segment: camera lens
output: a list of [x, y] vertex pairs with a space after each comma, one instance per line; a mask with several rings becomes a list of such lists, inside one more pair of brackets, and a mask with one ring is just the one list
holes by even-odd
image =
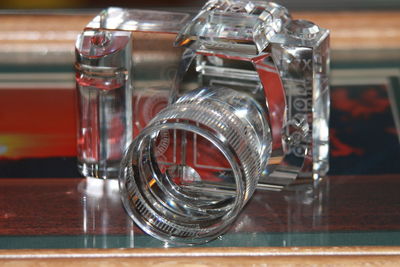
[[120, 187], [124, 205], [128, 213], [142, 230], [155, 237], [168, 242], [192, 244], [207, 242], [223, 234], [234, 221], [255, 190], [258, 180], [270, 154], [271, 134], [263, 111], [251, 97], [244, 93], [222, 87], [213, 87], [194, 90], [181, 97], [172, 105], [161, 111], [137, 137], [130, 146], [122, 162], [120, 177]]

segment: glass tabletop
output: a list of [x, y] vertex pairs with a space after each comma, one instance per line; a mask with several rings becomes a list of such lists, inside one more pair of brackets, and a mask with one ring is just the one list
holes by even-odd
[[[228, 233], [218, 239], [202, 246], [219, 247], [231, 246], [238, 247], [276, 246], [280, 247], [293, 246], [400, 246], [400, 197], [398, 190], [400, 183], [398, 175], [355, 175], [353, 176], [328, 176], [318, 190], [309, 190], [277, 192], [258, 191]], [[55, 179], [25, 178], [10, 179], [2, 178], [0, 182], [1, 223], [0, 232], [0, 248], [5, 249], [49, 248], [127, 248], [174, 247], [174, 245], [159, 241], [141, 232], [126, 215], [120, 202], [117, 182], [78, 178], [59, 178]]]

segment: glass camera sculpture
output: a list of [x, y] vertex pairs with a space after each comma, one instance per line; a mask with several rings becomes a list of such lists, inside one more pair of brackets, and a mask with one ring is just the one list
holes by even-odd
[[[231, 225], [252, 195], [256, 188], [278, 190], [302, 181], [315, 182], [328, 171], [329, 67], [329, 31], [321, 28], [309, 21], [292, 19], [286, 8], [267, 1], [213, 0], [207, 3], [192, 21], [183, 26], [175, 42], [175, 52], [180, 55], [181, 59], [175, 78], [169, 89], [168, 106], [157, 113], [153, 119], [140, 131], [127, 150], [121, 165], [120, 188], [124, 205], [129, 215], [145, 232], [164, 241], [191, 244], [207, 242], [223, 234]], [[112, 104], [113, 109], [133, 109], [127, 92], [124, 101]], [[121, 81], [132, 84], [132, 92], [136, 92], [134, 77], [127, 77], [126, 71]], [[135, 48], [123, 58], [127, 62], [136, 60], [128, 57], [135, 54]], [[109, 37], [117, 43], [118, 30]], [[132, 120], [132, 115], [125, 112], [124, 120]], [[119, 140], [125, 147], [128, 138]], [[100, 107], [98, 113], [108, 111]], [[104, 159], [100, 152], [99, 162]], [[100, 138], [99, 142], [110, 139]], [[118, 74], [112, 74], [114, 80]]]

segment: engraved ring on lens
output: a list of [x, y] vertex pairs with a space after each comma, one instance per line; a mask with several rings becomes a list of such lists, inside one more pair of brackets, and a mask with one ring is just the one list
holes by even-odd
[[[262, 145], [271, 142], [270, 132], [260, 132], [250, 123], [250, 119], [261, 129], [268, 129], [262, 111], [252, 99], [231, 89], [225, 88], [203, 88], [191, 92], [181, 98], [173, 105], [160, 112], [132, 143], [123, 161], [120, 177], [120, 186], [125, 207], [132, 219], [147, 233], [163, 240], [190, 244], [207, 242], [221, 235], [232, 223], [254, 192], [262, 169], [262, 159], [270, 154], [270, 148]], [[227, 162], [232, 173], [233, 180], [221, 178], [218, 182], [203, 173], [201, 179], [194, 179], [199, 176], [198, 169], [190, 167], [193, 164], [169, 164], [157, 158], [156, 141], [166, 131], [171, 131], [175, 135], [187, 136], [193, 134], [218, 150]], [[192, 141], [188, 137], [187, 144]], [[248, 111], [244, 115], [243, 110]]]

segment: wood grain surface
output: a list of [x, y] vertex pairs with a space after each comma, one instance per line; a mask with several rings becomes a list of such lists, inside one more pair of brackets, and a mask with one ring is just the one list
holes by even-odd
[[[294, 12], [293, 17], [297, 19], [306, 19], [312, 21], [320, 26], [331, 30], [332, 49], [341, 49], [391, 49], [400, 47], [400, 11], [394, 11], [368, 12], [364, 11], [362, 12]], [[31, 15], [27, 14], [23, 15], [1, 15], [0, 34], [1, 46], [5, 47], [10, 44], [18, 44], [18, 46], [8, 48], [16, 50], [20, 49], [29, 44], [44, 45], [42, 44], [53, 45], [52, 49], [64, 50], [69, 52], [73, 52], [74, 43], [77, 35], [81, 32], [85, 25], [92, 19], [95, 14], [43, 15]]]
[[[88, 14], [28, 15], [8, 15], [4, 14], [0, 15], [0, 54], [3, 64], [74, 64], [74, 46], [76, 38], [88, 22], [93, 18], [95, 13]], [[323, 27], [331, 30], [331, 37], [332, 59], [337, 60], [347, 60], [350, 56], [353, 60], [368, 60], [374, 62], [382, 57], [386, 60], [400, 60], [400, 54], [398, 50], [400, 46], [400, 11], [394, 11], [364, 12], [293, 12], [293, 18], [310, 20]], [[381, 52], [377, 56], [377, 51], [385, 51], [385, 55]]]
[[310, 247], [302, 248], [273, 248], [264, 247], [260, 248], [216, 248], [212, 249], [196, 248], [164, 249], [136, 249], [114, 250], [46, 250], [40, 251], [34, 250], [0, 251], [0, 265], [13, 266], [62, 266], [66, 265], [105, 266], [123, 266], [127, 265], [140, 266], [318, 266], [398, 266], [400, 259], [400, 247], [332, 247], [314, 248]]

